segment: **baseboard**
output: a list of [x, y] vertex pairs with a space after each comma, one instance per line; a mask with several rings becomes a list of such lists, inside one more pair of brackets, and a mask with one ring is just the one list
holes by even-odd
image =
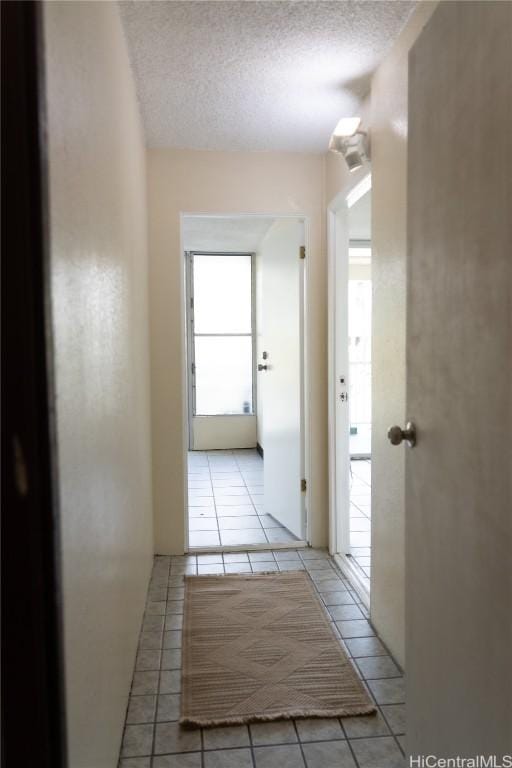
[[351, 561], [351, 558], [341, 554], [334, 554], [332, 557], [344, 575], [350, 582], [353, 588], [358, 594], [365, 606], [370, 610], [370, 593], [358, 570]]

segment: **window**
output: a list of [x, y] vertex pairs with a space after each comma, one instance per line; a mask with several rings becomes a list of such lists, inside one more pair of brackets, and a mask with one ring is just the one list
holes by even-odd
[[191, 287], [191, 320], [192, 388], [193, 414], [199, 416], [253, 414], [253, 350], [252, 255], [242, 255], [192, 254], [191, 259], [190, 279]]

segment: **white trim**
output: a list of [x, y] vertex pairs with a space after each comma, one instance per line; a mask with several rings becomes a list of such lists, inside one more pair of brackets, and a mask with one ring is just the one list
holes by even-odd
[[309, 218], [305, 214], [299, 213], [252, 213], [248, 212], [228, 213], [216, 213], [196, 211], [182, 211], [180, 214], [180, 221], [184, 218], [198, 218], [221, 219], [244, 219], [248, 218], [259, 219], [284, 219], [288, 218], [297, 219], [305, 219]]
[[[348, 407], [340, 411], [338, 401], [341, 386], [337, 379], [342, 372], [336, 369], [337, 361], [341, 355], [339, 351], [340, 338], [348, 335], [348, 319], [346, 303], [341, 300], [348, 287], [349, 238], [347, 218], [348, 210], [365, 194], [371, 189], [371, 173], [368, 173], [362, 180], [355, 184], [347, 184], [330, 203], [327, 210], [328, 223], [328, 350], [329, 466], [329, 551], [343, 564], [348, 576], [356, 588], [366, 589], [363, 583], [358, 581], [358, 575], [345, 554], [349, 547], [349, 498], [348, 471], [350, 458], [349, 447], [349, 416]], [[341, 465], [347, 467], [347, 483], [341, 482], [337, 468]], [[346, 378], [344, 389], [348, 390], [348, 358], [345, 364], [347, 370], [343, 372]], [[345, 511], [342, 515], [337, 514], [341, 504]], [[340, 443], [340, 434], [347, 435]]]
[[[303, 281], [302, 314], [303, 322], [301, 344], [303, 352], [302, 384], [303, 388], [303, 406], [302, 417], [304, 428], [301, 432], [301, 454], [305, 477], [307, 481], [307, 491], [302, 496], [302, 512], [303, 520], [302, 527], [306, 539], [284, 546], [284, 548], [308, 546], [311, 540], [312, 520], [313, 511], [310, 504], [312, 483], [311, 458], [311, 423], [309, 359], [310, 320], [309, 303], [310, 268], [309, 261], [311, 234], [310, 220], [308, 215], [301, 213], [217, 213], [183, 212], [179, 214], [180, 220], [180, 274], [181, 296], [180, 321], [182, 337], [182, 388], [184, 399], [182, 416], [183, 424], [184, 490], [184, 544], [185, 552], [189, 552], [188, 509], [188, 454], [189, 446], [188, 415], [189, 411], [187, 341], [188, 332], [186, 316], [186, 297], [187, 299], [183, 234], [183, 221], [187, 218], [238, 219], [292, 219], [302, 221], [304, 225], [304, 243], [306, 250], [306, 258], [303, 263]], [[258, 548], [265, 550], [283, 548], [284, 545], [269, 543]], [[200, 551], [229, 551], [229, 548], [217, 547], [209, 547]]]
[[302, 315], [301, 324], [302, 346], [302, 430], [303, 436], [302, 445], [303, 476], [307, 481], [307, 490], [303, 497], [302, 513], [305, 518], [304, 528], [306, 544], [311, 544], [312, 519], [313, 513], [310, 502], [312, 497], [311, 490], [313, 485], [312, 476], [312, 462], [311, 439], [312, 429], [311, 416], [312, 410], [310, 402], [311, 390], [311, 379], [309, 366], [310, 356], [310, 321], [309, 298], [311, 249], [310, 222], [308, 217], [304, 215], [304, 242], [306, 257], [303, 262], [302, 277]]
[[190, 425], [189, 412], [190, 408], [188, 390], [188, 377], [189, 355], [188, 343], [189, 335], [188, 327], [189, 317], [187, 305], [187, 262], [183, 240], [183, 221], [180, 213], [180, 249], [179, 268], [180, 290], [180, 330], [182, 342], [181, 365], [181, 374], [183, 398], [182, 421], [182, 453], [184, 457], [183, 468], [183, 496], [184, 552], [188, 551], [189, 538], [188, 521], [188, 454], [190, 439]]
[[193, 282], [193, 262], [190, 251], [184, 252], [185, 296], [186, 342], [186, 370], [187, 392], [187, 411], [188, 417], [187, 421], [188, 441], [188, 450], [193, 444], [193, 404], [192, 383], [189, 374], [194, 358], [192, 346], [192, 340], [193, 336], [192, 329], [192, 323], [191, 300], [190, 287]]
[[[328, 397], [329, 419], [328, 431], [329, 445], [329, 549], [331, 554], [349, 551], [349, 531], [348, 520], [338, 514], [340, 506], [348, 508], [349, 500], [349, 419], [348, 401], [342, 405], [337, 401], [341, 393], [349, 391], [348, 348], [346, 342], [348, 335], [348, 297], [347, 293], [348, 287], [348, 237], [346, 196], [342, 194], [337, 196], [328, 209], [328, 284], [329, 288], [328, 303]], [[344, 480], [339, 469], [346, 466], [346, 476]], [[340, 368], [340, 361], [344, 354], [347, 358]], [[343, 375], [344, 385], [340, 380]]]
[[[186, 280], [187, 278], [185, 305], [187, 320], [187, 349], [188, 353], [187, 386], [189, 425], [189, 450], [194, 450], [195, 437], [194, 424], [196, 419], [219, 419], [241, 418], [245, 417], [253, 419], [257, 419], [257, 370], [256, 347], [256, 309], [255, 252], [238, 251], [229, 252], [219, 251], [201, 251], [191, 250], [184, 253], [186, 264]], [[196, 391], [192, 381], [191, 369], [195, 362], [195, 340], [196, 336], [205, 337], [251, 337], [252, 361], [251, 365], [252, 385], [252, 413], [231, 413], [197, 414], [196, 409]], [[212, 256], [245, 257], [250, 258], [251, 268], [251, 333], [195, 333], [195, 313], [194, 274], [196, 256]]]
[[340, 554], [336, 554], [332, 557], [342, 572], [344, 576], [346, 576], [366, 607], [370, 610], [370, 593], [365, 583], [362, 579], [357, 569], [346, 555]]
[[206, 547], [191, 547], [186, 554], [193, 554], [200, 555], [200, 554], [240, 552], [248, 552], [287, 550], [303, 549], [308, 547], [307, 541], [302, 540], [278, 543], [250, 544], [210, 546]]
[[333, 393], [333, 386], [335, 366], [334, 361], [334, 336], [335, 314], [335, 289], [333, 277], [335, 273], [335, 235], [334, 231], [335, 223], [335, 209], [331, 205], [327, 211], [328, 247], [328, 273], [327, 277], [328, 291], [328, 471], [329, 509], [329, 554], [334, 555], [337, 548], [337, 532], [335, 498], [336, 469], [335, 450], [336, 445], [335, 436], [335, 393]]
[[361, 181], [352, 187], [346, 196], [346, 204], [348, 208], [350, 208], [371, 189], [371, 173], [368, 173]]

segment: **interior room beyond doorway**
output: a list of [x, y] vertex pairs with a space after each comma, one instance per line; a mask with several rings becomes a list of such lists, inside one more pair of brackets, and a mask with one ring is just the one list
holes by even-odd
[[329, 390], [331, 401], [330, 465], [331, 471], [331, 550], [369, 605], [370, 597], [371, 559], [371, 454], [372, 406], [372, 292], [371, 178], [369, 174], [351, 189], [340, 192], [329, 206], [329, 267], [331, 290], [329, 299], [330, 341], [330, 366], [331, 376]]
[[297, 217], [276, 218], [259, 216], [224, 217], [187, 215], [182, 218], [182, 238], [186, 267], [187, 373], [189, 444], [188, 449], [188, 540], [190, 548], [254, 546], [264, 547], [294, 544], [305, 540], [304, 447], [303, 420], [303, 278], [304, 221]]
[[230, 546], [297, 542], [297, 538], [274, 518], [265, 512], [263, 460], [256, 449], [197, 451], [189, 452], [188, 463], [189, 525], [189, 546], [194, 547]]
[[359, 577], [369, 592], [371, 571], [371, 434], [372, 412], [371, 389], [372, 301], [371, 259], [371, 188], [348, 209], [349, 248], [348, 279], [348, 316], [349, 410], [350, 435], [349, 440], [350, 464], [350, 556], [359, 573]]

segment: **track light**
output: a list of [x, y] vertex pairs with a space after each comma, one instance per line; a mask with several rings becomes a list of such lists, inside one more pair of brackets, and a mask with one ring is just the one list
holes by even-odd
[[338, 123], [331, 137], [329, 145], [329, 150], [343, 155], [348, 168], [350, 172], [355, 171], [362, 167], [365, 161], [369, 159], [369, 146], [367, 133], [359, 128], [361, 121], [360, 117], [354, 117], [350, 118], [342, 118]]

